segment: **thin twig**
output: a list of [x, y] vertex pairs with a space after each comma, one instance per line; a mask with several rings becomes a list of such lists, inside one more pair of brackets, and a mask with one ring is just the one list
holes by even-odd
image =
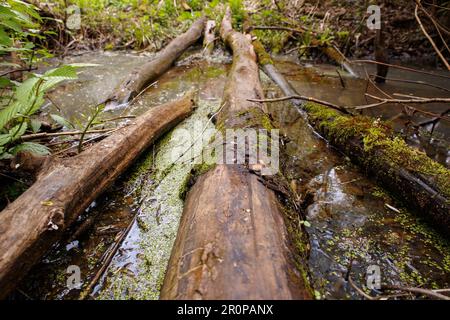
[[418, 73], [430, 75], [432, 76], [450, 79], [450, 76], [445, 75], [441, 74], [438, 74], [426, 71], [419, 70], [411, 68], [398, 65], [389, 64], [389, 63], [380, 62], [372, 60], [352, 60], [349, 62], [354, 63], [361, 63], [378, 64], [391, 67], [392, 68]]
[[[107, 136], [121, 129], [123, 127], [118, 127], [120, 128], [117, 128], [102, 134], [98, 136], [96, 136], [88, 140], [83, 141], [82, 145], [83, 144], [84, 145], [88, 143], [99, 139]], [[53, 154], [56, 155], [62, 154], [68, 151], [77, 147], [77, 145], [74, 145], [62, 150], [55, 153]]]
[[429, 297], [441, 300], [450, 300], [450, 297], [448, 297], [435, 291], [421, 288], [410, 287], [406, 287], [394, 285], [383, 285], [381, 289], [384, 290], [393, 290], [400, 291], [409, 292], [417, 294], [425, 295]]
[[124, 231], [122, 231], [119, 237], [115, 243], [105, 259], [105, 261], [95, 275], [87, 287], [80, 296], [80, 299], [83, 300], [87, 298], [90, 294], [93, 289], [110, 264], [112, 260], [120, 246], [123, 240], [129, 232], [137, 218], [137, 213]]
[[[366, 93], [366, 95], [374, 99], [384, 103], [398, 103], [419, 104], [440, 103], [450, 103], [450, 98], [445, 98], [439, 97], [435, 98], [431, 98], [415, 97], [411, 99], [387, 99], [374, 96]], [[356, 109], [364, 109], [360, 107], [359, 107]]]
[[[84, 133], [81, 131], [65, 131], [67, 132], [45, 133], [38, 133], [25, 135], [21, 136], [21, 140], [25, 140], [23, 141], [30, 140], [44, 138], [73, 135], [80, 135]], [[110, 128], [111, 129], [103, 129], [91, 130], [84, 132], [85, 134], [102, 133], [108, 132], [114, 130]]]
[[33, 70], [35, 70], [38, 68], [36, 67], [31, 68], [27, 67], [28, 68], [15, 69], [3, 72], [4, 73], [0, 73], [0, 77], [2, 77], [12, 73], [19, 72], [29, 72]]
[[348, 276], [348, 281], [351, 287], [361, 295], [368, 300], [375, 300], [377, 299], [373, 297], [364, 292], [364, 291], [354, 284], [353, 280], [352, 280], [351, 276]]
[[292, 96], [287, 96], [278, 98], [270, 99], [247, 99], [247, 101], [254, 102], [265, 103], [278, 102], [295, 99], [304, 100], [313, 102], [321, 104], [337, 110], [342, 112], [346, 114], [350, 114], [350, 113], [345, 107], [339, 106], [329, 102], [320, 100], [312, 97], [310, 97], [299, 95], [290, 95]]

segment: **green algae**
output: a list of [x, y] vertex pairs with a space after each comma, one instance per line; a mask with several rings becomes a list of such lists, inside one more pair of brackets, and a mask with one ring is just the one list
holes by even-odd
[[259, 64], [262, 65], [273, 64], [273, 61], [271, 57], [267, 52], [262, 44], [259, 40], [255, 40], [252, 42], [256, 55], [257, 55]]
[[[184, 198], [190, 186], [189, 181], [200, 172], [212, 167], [203, 164], [202, 157], [205, 147], [209, 142], [214, 131], [214, 126], [209, 120], [209, 115], [219, 109], [219, 102], [215, 100], [204, 100], [200, 99], [192, 116], [187, 119], [158, 141], [154, 149], [149, 151], [132, 174], [129, 180], [127, 189], [137, 191], [134, 195], [139, 197], [140, 203], [136, 224], [128, 236], [133, 253], [128, 256], [130, 268], [127, 264], [119, 261], [123, 258], [118, 257], [116, 263], [112, 263], [110, 275], [106, 280], [104, 287], [98, 295], [99, 299], [158, 299], [160, 290], [164, 279], [166, 268], [176, 236], [181, 215], [183, 210]], [[193, 71], [192, 75], [200, 75]]]

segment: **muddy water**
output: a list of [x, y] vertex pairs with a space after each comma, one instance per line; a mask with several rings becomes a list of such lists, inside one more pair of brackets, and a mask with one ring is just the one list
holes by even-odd
[[[203, 146], [208, 141], [208, 134], [198, 141], [199, 134], [213, 128], [208, 118], [219, 108], [226, 77], [225, 57], [220, 61], [204, 61], [195, 56], [184, 60], [166, 74], [131, 106], [127, 108], [107, 111], [112, 115], [125, 114], [137, 115], [158, 104], [175, 99], [190, 89], [198, 90], [198, 107], [193, 116], [186, 120], [164, 137], [152, 148], [104, 195], [94, 202], [74, 228], [30, 274], [21, 284], [15, 296], [22, 299], [77, 299], [83, 296], [90, 299], [157, 299], [183, 207], [182, 194], [189, 174]], [[310, 252], [309, 264], [311, 281], [319, 299], [361, 299], [345, 278], [352, 260], [351, 276], [358, 287], [365, 288], [367, 266], [378, 265], [382, 283], [441, 288], [450, 286], [450, 245], [415, 215], [407, 211], [393, 198], [356, 168], [343, 156], [328, 146], [304, 121], [298, 112], [286, 102], [270, 105], [271, 113], [286, 138], [285, 150], [288, 156], [281, 164], [293, 188], [302, 201], [309, 222]], [[72, 59], [76, 62], [100, 63], [99, 67], [86, 70], [79, 82], [65, 85], [53, 93], [52, 98], [69, 118], [87, 110], [110, 92], [110, 86], [103, 83], [104, 78], [117, 84], [128, 70], [142, 62], [142, 57], [120, 54], [106, 55], [93, 54]], [[334, 68], [326, 66], [310, 66], [307, 72], [293, 63], [281, 63], [280, 67], [299, 92], [337, 103], [352, 105], [364, 104], [365, 81], [352, 80], [343, 75], [347, 88], [342, 88], [341, 81]], [[81, 288], [69, 289], [67, 267], [75, 264], [81, 268]], [[262, 76], [267, 96], [276, 96], [281, 94], [266, 76]]]

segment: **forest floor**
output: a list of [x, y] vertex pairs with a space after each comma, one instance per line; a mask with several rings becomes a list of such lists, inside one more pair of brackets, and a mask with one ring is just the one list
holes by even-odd
[[[43, 42], [45, 46], [54, 48], [55, 52], [65, 54], [79, 50], [120, 50], [129, 49], [152, 52], [160, 50], [168, 41], [187, 28], [189, 23], [204, 14], [219, 22], [226, 1], [202, 1], [196, 0], [178, 1], [109, 1], [103, 0], [87, 1], [72, 1], [81, 11], [81, 25], [71, 31], [63, 25], [75, 17], [76, 9], [66, 10], [66, 1], [32, 1], [41, 9], [49, 30], [58, 30], [58, 32], [47, 35]], [[230, 2], [234, 12], [236, 26], [241, 27], [244, 9], [249, 14], [254, 25], [279, 26], [295, 28], [302, 27], [312, 32], [301, 38], [294, 37], [291, 32], [281, 32], [277, 30], [257, 30], [256, 33], [268, 50], [274, 53], [291, 53], [297, 51], [300, 57], [304, 55], [327, 60], [319, 52], [310, 46], [310, 38], [314, 36], [323, 43], [333, 42], [347, 57], [360, 58], [373, 58], [375, 32], [367, 27], [369, 0], [319, 1], [310, 0], [278, 1], [235, 0]], [[414, 15], [414, 2], [403, 0], [397, 1], [386, 1], [381, 6], [382, 31], [385, 37], [385, 45], [389, 56], [405, 63], [426, 64], [432, 66], [438, 65], [438, 60], [432, 48], [421, 31]], [[431, 12], [440, 14], [442, 26], [449, 25], [450, 16], [445, 8], [431, 7]]]

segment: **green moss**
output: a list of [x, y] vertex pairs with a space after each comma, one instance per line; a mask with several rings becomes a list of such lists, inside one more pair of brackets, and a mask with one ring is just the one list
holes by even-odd
[[225, 74], [225, 70], [222, 68], [218, 68], [213, 66], [210, 66], [205, 70], [205, 74], [207, 78], [216, 78], [224, 74]]
[[302, 287], [313, 297], [315, 296], [314, 291], [311, 285], [309, 273], [307, 265], [307, 260], [309, 253], [309, 242], [306, 236], [302, 231], [299, 221], [298, 215], [294, 213], [292, 214], [288, 211], [292, 211], [289, 208], [283, 207], [284, 217], [287, 227], [288, 234], [294, 249], [295, 254], [293, 258], [296, 269], [299, 271], [303, 282], [298, 285]]
[[343, 144], [351, 139], [358, 139], [362, 141], [369, 162], [388, 163], [394, 167], [402, 167], [414, 172], [431, 177], [442, 194], [450, 199], [450, 170], [431, 159], [424, 153], [407, 145], [407, 144], [402, 138], [395, 135], [391, 127], [387, 124], [380, 120], [362, 116], [347, 116], [320, 104], [312, 103], [306, 103], [304, 107], [310, 118], [323, 133], [331, 140]]
[[253, 41], [253, 45], [256, 55], [257, 55], [259, 64], [264, 65], [269, 64], [273, 64], [273, 60], [272, 59], [265, 49], [261, 42], [259, 40], [255, 40]]
[[179, 189], [179, 198], [183, 200], [186, 198], [187, 193], [192, 185], [193, 185], [198, 177], [215, 168], [216, 164], [209, 164], [205, 162], [203, 162], [203, 163], [195, 165], [191, 170], [190, 174], [186, 176]]
[[237, 114], [238, 117], [245, 118], [243, 128], [250, 127], [259, 127], [264, 129], [268, 131], [274, 129], [272, 122], [268, 115], [262, 110], [259, 108], [254, 107], [256, 108], [251, 108], [240, 113], [240, 114], [241, 115]]

